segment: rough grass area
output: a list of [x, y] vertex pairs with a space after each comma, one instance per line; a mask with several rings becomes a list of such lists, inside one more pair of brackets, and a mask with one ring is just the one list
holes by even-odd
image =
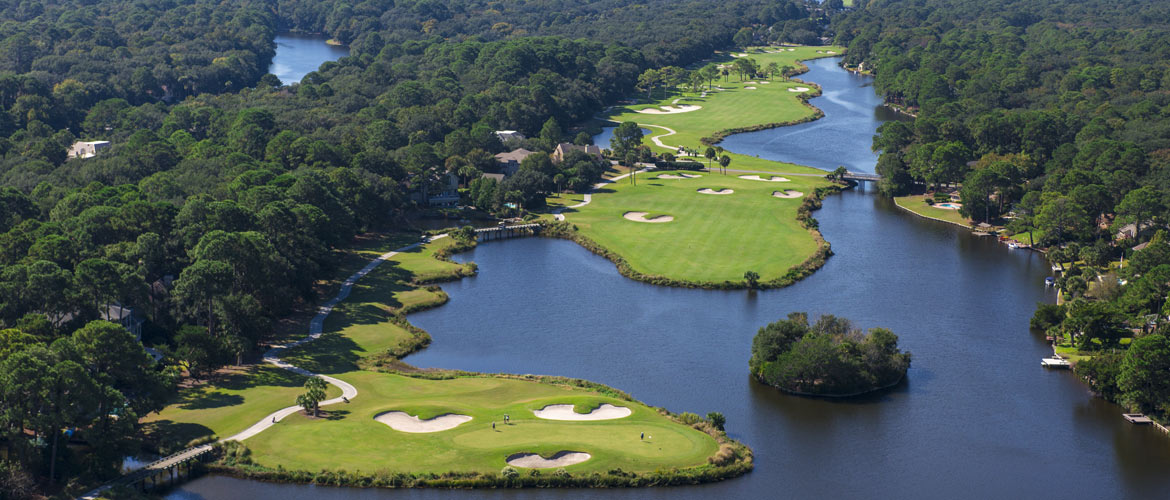
[[[306, 377], [281, 369], [265, 365], [244, 366], [221, 369], [209, 382], [181, 390], [173, 403], [157, 413], [152, 413], [143, 419], [147, 431], [164, 449], [176, 449], [185, 446], [189, 441], [213, 435], [226, 437], [242, 431], [274, 411], [295, 404], [296, 396], [304, 392], [303, 387]], [[328, 398], [340, 396], [341, 390], [330, 385], [327, 391]]]
[[[566, 220], [577, 227], [581, 234], [625, 258], [633, 268], [643, 273], [696, 282], [743, 281], [745, 270], [760, 273], [760, 281], [768, 281], [783, 275], [792, 267], [801, 263], [817, 250], [818, 245], [811, 233], [797, 222], [796, 210], [804, 200], [800, 198], [782, 199], [771, 196], [776, 189], [793, 189], [807, 193], [830, 183], [821, 178], [792, 176], [790, 182], [776, 183], [740, 179], [734, 175], [702, 172], [702, 177], [691, 179], [657, 179], [657, 175], [670, 172], [640, 174], [636, 187], [625, 180], [601, 189], [587, 206], [566, 211]], [[632, 222], [622, 217], [629, 210], [674, 215], [673, 222], [654, 224]], [[704, 195], [696, 191], [704, 187], [714, 189], [733, 188], [734, 194], [720, 196]]]
[[[720, 446], [707, 434], [672, 421], [647, 406], [582, 389], [530, 381], [485, 377], [469, 377], [441, 380], [426, 380], [385, 373], [355, 372], [339, 376], [359, 387], [360, 394], [351, 404], [331, 407], [328, 419], [314, 420], [299, 415], [247, 441], [254, 460], [262, 466], [314, 470], [324, 467], [369, 473], [384, 469], [409, 473], [454, 471], [495, 473], [505, 466], [506, 456], [524, 451], [548, 455], [564, 450], [589, 452], [594, 458], [566, 468], [575, 472], [604, 472], [618, 467], [626, 471], [647, 472], [665, 468], [703, 466]], [[472, 416], [473, 420], [448, 431], [422, 434], [400, 433], [373, 419], [379, 413], [397, 410], [427, 418], [450, 412]], [[531, 411], [552, 404], [568, 403], [591, 407], [605, 403], [632, 408], [632, 416], [615, 420], [582, 422], [551, 421], [536, 418]], [[510, 415], [510, 424], [504, 426], [503, 415]], [[638, 439], [643, 432], [654, 438]]]

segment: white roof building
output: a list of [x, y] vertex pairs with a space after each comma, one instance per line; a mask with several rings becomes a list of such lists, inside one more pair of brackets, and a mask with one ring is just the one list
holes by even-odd
[[95, 156], [98, 152], [107, 148], [111, 145], [109, 141], [78, 141], [71, 146], [68, 152], [68, 158], [89, 158]]

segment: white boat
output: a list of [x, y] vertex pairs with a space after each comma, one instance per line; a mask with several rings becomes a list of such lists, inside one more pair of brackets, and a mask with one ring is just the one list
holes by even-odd
[[1017, 243], [1013, 242], [1008, 242], [1007, 245], [1009, 249], [1016, 249], [1020, 246]]

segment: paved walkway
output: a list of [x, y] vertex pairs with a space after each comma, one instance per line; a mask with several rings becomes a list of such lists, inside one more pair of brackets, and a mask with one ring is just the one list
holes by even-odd
[[[321, 402], [320, 407], [341, 403], [358, 396], [358, 390], [353, 385], [334, 377], [314, 373], [281, 360], [279, 356], [284, 350], [299, 346], [317, 339], [322, 335], [324, 321], [333, 310], [336, 305], [348, 297], [357, 281], [372, 271], [384, 262], [397, 254], [419, 247], [422, 243], [417, 243], [383, 254], [352, 275], [343, 283], [336, 296], [320, 306], [318, 313], [309, 323], [309, 335], [292, 343], [273, 347], [265, 353], [263, 358], [266, 363], [306, 376], [314, 376], [319, 377], [342, 390], [342, 396]], [[138, 475], [151, 470], [163, 470], [208, 451], [213, 447], [210, 443], [187, 449], [169, 456], [84, 494], [80, 499], [85, 500], [96, 499], [118, 481], [132, 475]], [[300, 406], [293, 405], [272, 413], [243, 431], [220, 441], [243, 441], [271, 427], [285, 418], [301, 410]], [[431, 241], [446, 237], [446, 234], [431, 237]]]
[[[593, 186], [589, 192], [584, 194], [582, 202], [573, 205], [560, 208], [553, 211], [554, 220], [560, 221], [564, 221], [565, 217], [562, 212], [566, 209], [573, 209], [585, 206], [592, 202], [592, 192], [608, 184], [612, 184], [625, 178], [629, 177], [630, 173], [626, 173], [598, 183]], [[650, 168], [644, 168], [636, 172], [641, 173], [647, 172]]]

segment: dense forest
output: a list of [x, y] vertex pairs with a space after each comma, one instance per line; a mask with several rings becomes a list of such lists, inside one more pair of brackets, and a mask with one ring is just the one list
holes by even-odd
[[[121, 0], [52, 0], [44, 2], [0, 2], [0, 218], [0, 491], [15, 498], [116, 475], [121, 457], [139, 448], [138, 417], [163, 407], [181, 377], [203, 378], [218, 367], [256, 356], [277, 320], [313, 303], [315, 282], [335, 273], [336, 253], [364, 231], [413, 230], [408, 216], [422, 209], [413, 194], [435, 192], [453, 174], [466, 189], [469, 204], [508, 214], [544, 203], [546, 192], [584, 188], [595, 182], [607, 165], [576, 151], [555, 164], [547, 154], [560, 142], [589, 142], [576, 127], [612, 102], [634, 92], [645, 70], [689, 65], [734, 42], [822, 37], [828, 21], [822, 11], [798, 1], [735, 0], [719, 3], [654, 0], [633, 5], [618, 1], [371, 1], [179, 0], [136, 2]], [[326, 64], [299, 83], [285, 86], [267, 72], [278, 31], [319, 32], [350, 46], [351, 56]], [[536, 151], [504, 182], [479, 177], [498, 168], [492, 155], [518, 145]], [[70, 158], [66, 152], [78, 141], [110, 141], [110, 148], [91, 158]], [[494, 130], [517, 129], [530, 138], [519, 144], [502, 145]]]
[[832, 20], [837, 42], [850, 47], [844, 63], [874, 73], [876, 88], [891, 104], [917, 116], [915, 120], [887, 122], [880, 128], [872, 146], [881, 153], [877, 169], [884, 177], [878, 186], [887, 196], [958, 189], [965, 214], [978, 222], [999, 223], [1046, 253], [1062, 272], [1056, 282], [1066, 300], [1062, 306], [1040, 306], [1032, 324], [1077, 354], [1091, 358], [1076, 369], [1102, 396], [1163, 418], [1170, 418], [1170, 392], [1165, 386], [1170, 360], [1165, 344], [1170, 247], [1164, 234], [1170, 199], [1170, 3], [1150, 0], [1106, 1], [1042, 1], [876, 0]]

